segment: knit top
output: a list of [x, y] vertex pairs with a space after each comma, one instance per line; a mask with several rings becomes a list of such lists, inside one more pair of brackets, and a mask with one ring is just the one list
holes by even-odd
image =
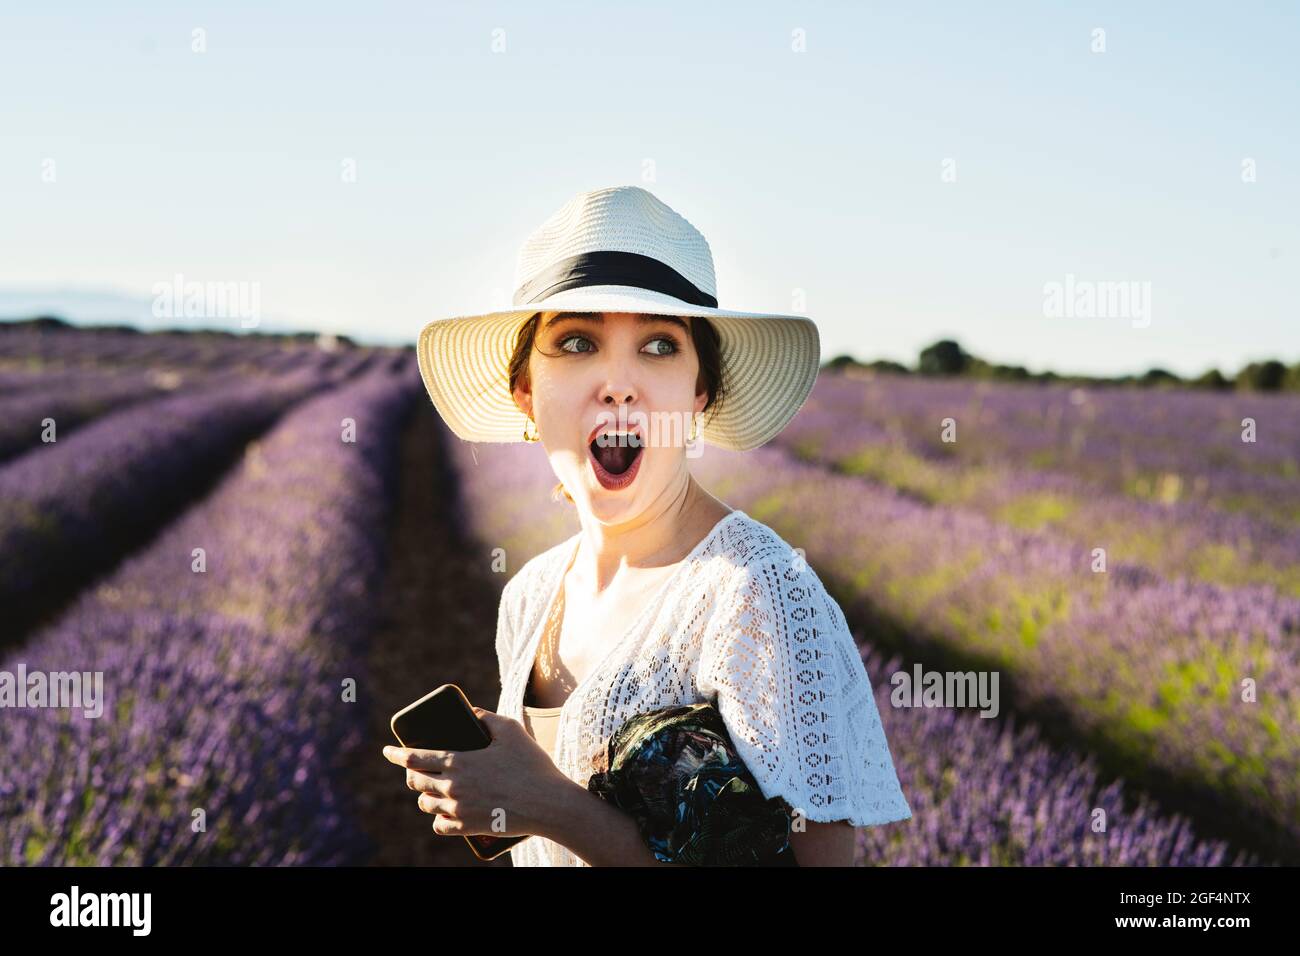
[[[737, 751], [767, 797], [779, 796], [810, 821], [846, 821], [857, 827], [910, 819], [912, 814], [898, 780], [866, 669], [843, 614], [807, 561], [771, 528], [737, 509], [720, 519], [655, 592], [624, 635], [610, 635], [604, 657], [567, 697], [555, 721], [554, 761], [564, 774], [584, 788], [613, 734], [632, 715], [666, 707], [707, 701], [717, 706]], [[501, 684], [497, 713], [524, 722], [523, 702], [545, 623], [580, 542], [580, 532], [527, 561], [505, 585], [499, 607], [496, 642]], [[534, 834], [510, 849], [514, 866], [586, 866], [585, 861], [557, 842]]]

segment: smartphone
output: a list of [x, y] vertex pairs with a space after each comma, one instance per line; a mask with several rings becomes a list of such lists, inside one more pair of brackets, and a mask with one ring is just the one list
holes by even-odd
[[[447, 683], [394, 714], [389, 725], [402, 747], [412, 749], [435, 749], [455, 751], [477, 750], [487, 747], [492, 739], [486, 727], [475, 714], [467, 697], [457, 685]], [[485, 861], [492, 861], [528, 836], [497, 837], [489, 835], [477, 834], [463, 837], [477, 857]]]

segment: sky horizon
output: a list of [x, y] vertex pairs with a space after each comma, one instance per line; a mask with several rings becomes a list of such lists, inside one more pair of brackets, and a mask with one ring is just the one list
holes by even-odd
[[[0, 326], [45, 317], [57, 318], [79, 328], [91, 329], [102, 326], [127, 325], [143, 333], [162, 331], [250, 333], [259, 331], [265, 334], [331, 334], [348, 336], [359, 345], [415, 348], [415, 341], [406, 339], [399, 333], [392, 335], [368, 335], [358, 338], [346, 332], [331, 331], [265, 317], [256, 328], [244, 329], [236, 323], [216, 321], [190, 324], [184, 319], [151, 319], [136, 321], [123, 320], [121, 309], [103, 312], [98, 307], [88, 310], [71, 307], [63, 310], [41, 306], [22, 310], [22, 314], [9, 314], [4, 303], [15, 301], [51, 302], [68, 301], [64, 296], [48, 298], [32, 292], [10, 295], [0, 288]], [[1119, 377], [1142, 374], [1155, 368], [1176, 373], [1183, 380], [1191, 380], [1210, 370], [1218, 370], [1230, 379], [1244, 368], [1219, 364], [1207, 366], [1195, 372], [1181, 372], [1164, 365], [1110, 372], [1092, 372], [1057, 366], [1025, 366], [1028, 372], [1035, 375], [1050, 371], [1062, 377]], [[891, 358], [843, 353], [829, 354], [823, 349], [821, 360], [823, 364], [846, 354], [865, 365], [880, 360], [896, 361], [914, 371], [920, 354], [909, 357]], [[998, 357], [973, 351], [959, 338], [955, 339], [966, 353], [992, 364], [1013, 366], [1021, 363], [1004, 362]], [[1300, 364], [1300, 360], [1287, 362], [1285, 356], [1261, 355], [1250, 360], [1255, 363], [1277, 358], [1287, 365]], [[104, 295], [105, 301], [121, 302], [130, 298], [119, 293]], [[137, 301], [141, 308], [147, 307], [151, 301], [142, 298]], [[91, 292], [89, 302], [100, 298]], [[935, 343], [926, 341], [921, 348]], [[81, 313], [82, 318], [69, 317]]]
[[712, 247], [722, 308], [807, 314], [820, 326], [823, 362], [841, 354], [914, 364], [920, 348], [944, 337], [991, 362], [1065, 374], [1119, 376], [1161, 367], [1186, 377], [1266, 359], [1300, 362], [1300, 323], [1293, 288], [1300, 248], [1300, 124], [1295, 124], [1300, 12], [1264, 4], [1195, 3], [1165, 10], [1104, 2], [1071, 9], [1019, 1], [988, 10], [949, 4], [747, 4], [737, 12], [677, 3], [647, 10], [575, 3], [435, 7], [406, 3], [259, 6], [240, 0], [224, 4], [78, 3], [4, 14], [0, 64], [0, 317], [28, 304], [76, 322], [100, 321], [103, 308], [144, 309], [172, 279], [256, 289], [262, 323], [338, 333], [378, 344], [412, 344], [427, 320], [509, 307], [519, 244], [576, 192], [626, 183], [645, 187], [697, 226]]

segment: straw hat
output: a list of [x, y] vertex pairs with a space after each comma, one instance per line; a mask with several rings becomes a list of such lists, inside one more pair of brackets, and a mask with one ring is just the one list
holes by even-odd
[[706, 239], [692, 224], [652, 194], [639, 186], [620, 186], [581, 193], [567, 202], [525, 241], [518, 258], [512, 310], [431, 320], [420, 333], [417, 350], [420, 372], [430, 397], [449, 428], [461, 439], [478, 442], [523, 442], [527, 416], [516, 406], [509, 388], [509, 363], [520, 327], [537, 312], [559, 311], [636, 313], [706, 317], [718, 331], [726, 396], [719, 408], [705, 411], [700, 440], [735, 451], [756, 448], [778, 434], [803, 404], [817, 377], [820, 359], [818, 327], [807, 316], [733, 311], [718, 308], [712, 255]]

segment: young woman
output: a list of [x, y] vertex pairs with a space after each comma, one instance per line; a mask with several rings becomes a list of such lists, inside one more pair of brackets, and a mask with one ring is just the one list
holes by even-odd
[[407, 769], [407, 781], [440, 835], [530, 835], [510, 850], [514, 865], [658, 865], [632, 818], [585, 789], [614, 732], [632, 715], [676, 705], [710, 701], [719, 709], [734, 745], [766, 797], [782, 799], [794, 818], [789, 841], [799, 865], [852, 865], [855, 828], [911, 818], [880, 723], [871, 685], [842, 612], [800, 554], [769, 527], [709, 495], [691, 476], [687, 459], [697, 440], [738, 451], [758, 447], [779, 432], [802, 405], [816, 378], [819, 360], [818, 329], [807, 317], [719, 310], [709, 246], [691, 224], [643, 188], [619, 186], [578, 195], [550, 218], [523, 246], [513, 311], [433, 321], [421, 333], [418, 354], [425, 385], [440, 414], [458, 436], [469, 441], [541, 441], [564, 496], [576, 507], [582, 531], [526, 562], [503, 589], [496, 638], [502, 690], [496, 713], [478, 709], [494, 742], [473, 753], [385, 748], [387, 758]]

